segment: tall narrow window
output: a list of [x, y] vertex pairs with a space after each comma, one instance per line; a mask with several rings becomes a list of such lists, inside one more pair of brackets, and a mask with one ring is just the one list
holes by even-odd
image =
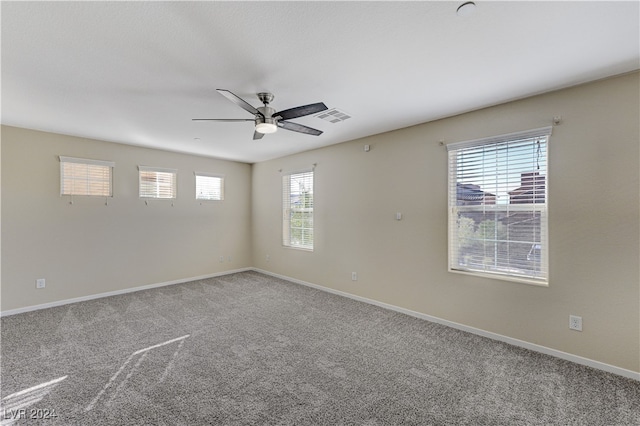
[[449, 159], [449, 270], [544, 285], [548, 284], [547, 179], [547, 146], [551, 132], [551, 127], [448, 145]]
[[283, 175], [282, 180], [283, 196], [283, 245], [285, 246], [309, 250], [313, 250], [314, 244], [314, 227], [313, 220], [314, 198], [313, 187], [314, 189], [314, 172], [310, 170], [302, 172]]
[[143, 166], [139, 166], [139, 198], [146, 198], [169, 199], [176, 199], [177, 170]]
[[60, 156], [61, 195], [72, 195], [89, 196], [112, 197], [112, 171], [115, 163], [107, 161]]
[[224, 179], [222, 176], [197, 172], [195, 173], [196, 193], [196, 199], [201, 200], [224, 200]]

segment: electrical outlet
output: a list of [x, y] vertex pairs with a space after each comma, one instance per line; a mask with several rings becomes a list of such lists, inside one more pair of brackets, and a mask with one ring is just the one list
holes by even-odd
[[219, 258], [219, 262], [223, 263], [224, 261], [224, 256], [220, 256]]
[[582, 331], [582, 317], [578, 316], [570, 315], [569, 318], [569, 328], [576, 331]]
[[266, 262], [270, 262], [270, 256], [268, 253], [266, 256]]
[[351, 277], [352, 281], [357, 281], [358, 277], [357, 276], [357, 272], [352, 272]]
[[45, 288], [46, 284], [45, 279], [43, 278], [41, 279], [37, 279], [36, 282], [36, 288], [39, 289]]

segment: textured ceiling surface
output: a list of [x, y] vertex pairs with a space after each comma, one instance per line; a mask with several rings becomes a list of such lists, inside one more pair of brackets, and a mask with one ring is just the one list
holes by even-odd
[[[638, 2], [479, 2], [471, 16], [457, 16], [456, 9], [462, 2], [1, 2], [1, 54], [2, 124], [252, 163], [450, 116], [472, 110], [638, 69], [640, 58], [640, 14]], [[249, 114], [216, 92], [216, 88], [229, 89], [256, 107], [261, 105], [255, 93], [268, 90], [276, 95], [272, 105], [277, 111], [318, 101], [352, 116], [336, 124], [311, 116], [291, 120], [324, 131], [319, 137], [282, 130], [254, 142], [252, 122], [193, 122], [191, 118], [252, 118]]]

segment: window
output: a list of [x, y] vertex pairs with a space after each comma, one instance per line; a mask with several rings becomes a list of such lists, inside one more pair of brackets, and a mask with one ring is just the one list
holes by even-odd
[[178, 170], [143, 166], [139, 166], [139, 198], [146, 198], [169, 199], [176, 199], [176, 194], [177, 171]]
[[61, 195], [72, 195], [89, 196], [112, 197], [112, 170], [115, 165], [113, 162], [60, 156]]
[[283, 175], [283, 246], [312, 250], [314, 242], [313, 210], [314, 202], [313, 189], [314, 171], [305, 171], [303, 172]]
[[197, 172], [195, 173], [196, 189], [196, 199], [201, 200], [224, 200], [224, 178], [221, 176]]
[[551, 132], [551, 127], [472, 141], [447, 144], [449, 155], [449, 270], [470, 273], [511, 280], [546, 285], [548, 281], [547, 208], [547, 145]]

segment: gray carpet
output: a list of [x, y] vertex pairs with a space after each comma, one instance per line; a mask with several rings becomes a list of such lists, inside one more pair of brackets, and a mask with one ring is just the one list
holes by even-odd
[[[127, 425], [397, 425], [640, 425], [640, 382], [628, 379], [432, 323], [253, 272], [247, 272], [84, 302], [2, 318], [1, 394], [4, 412], [2, 424]], [[34, 419], [14, 419], [23, 415]]]

